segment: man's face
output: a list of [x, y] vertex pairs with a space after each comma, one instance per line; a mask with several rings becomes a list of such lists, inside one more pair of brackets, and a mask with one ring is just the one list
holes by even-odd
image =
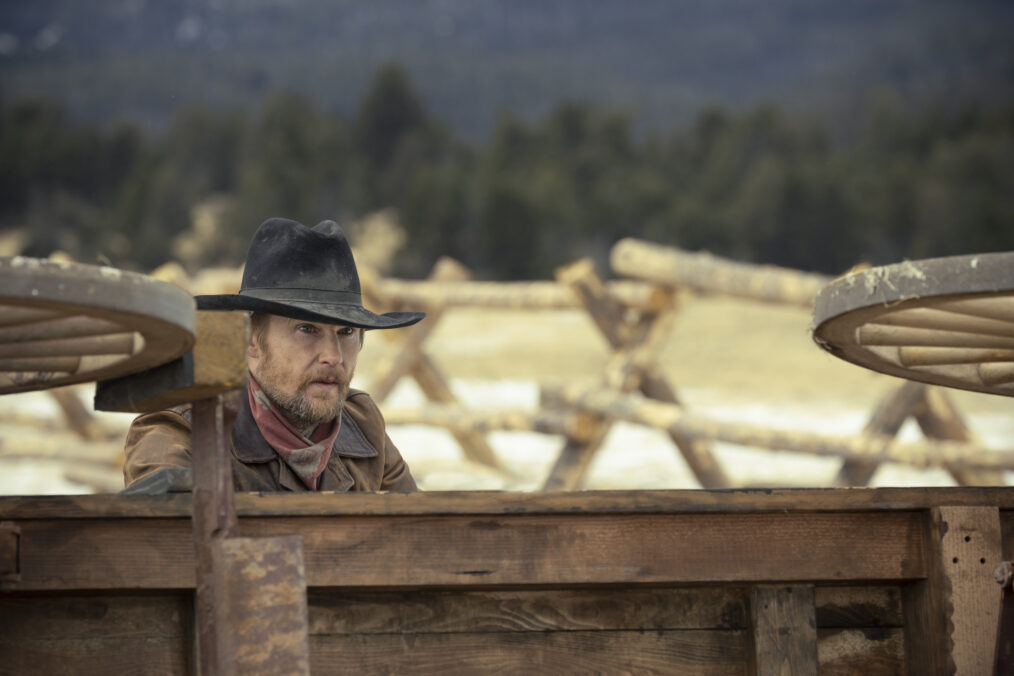
[[362, 329], [338, 325], [317, 323], [268, 315], [253, 327], [247, 355], [251, 372], [273, 403], [295, 428], [302, 430], [326, 422], [338, 416], [348, 392], [362, 343]]

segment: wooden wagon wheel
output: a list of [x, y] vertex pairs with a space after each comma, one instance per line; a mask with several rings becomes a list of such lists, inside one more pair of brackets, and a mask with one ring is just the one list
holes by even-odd
[[819, 345], [837, 357], [880, 372], [932, 384], [1014, 397], [1014, 252], [960, 256], [910, 261], [849, 274], [827, 285], [816, 296], [814, 308], [814, 338]]
[[50, 261], [23, 257], [0, 258], [0, 394], [22, 392], [120, 376], [145, 370], [174, 359], [187, 352], [194, 345], [196, 313], [192, 296], [182, 289], [146, 276], [112, 268]]

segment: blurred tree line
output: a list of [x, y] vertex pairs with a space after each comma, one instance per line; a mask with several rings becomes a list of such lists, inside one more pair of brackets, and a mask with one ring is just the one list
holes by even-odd
[[44, 256], [60, 248], [82, 262], [99, 262], [146, 271], [175, 258], [191, 267], [240, 264], [252, 232], [268, 216], [283, 215], [311, 225], [327, 217], [348, 224], [384, 208], [393, 207], [406, 237], [393, 269], [398, 277], [424, 276], [440, 254], [455, 257], [486, 279], [550, 278], [556, 266], [590, 254], [603, 265], [610, 246], [620, 237], [631, 236], [745, 260], [838, 274], [861, 260], [877, 264], [909, 258], [1014, 249], [1014, 108], [971, 108], [961, 113], [905, 112], [886, 95], [874, 101], [848, 134], [832, 136], [824, 124], [767, 107], [736, 114], [716, 109], [703, 111], [692, 126], [647, 138], [635, 138], [626, 115], [565, 102], [543, 119], [531, 124], [505, 113], [483, 148], [467, 145], [429, 114], [398, 66], [382, 69], [351, 120], [342, 119], [295, 95], [269, 95], [257, 111], [224, 113], [198, 107], [182, 109], [165, 135], [151, 135], [127, 124], [100, 129], [75, 123], [53, 102], [0, 102], [0, 229], [24, 228], [28, 234], [24, 255]]

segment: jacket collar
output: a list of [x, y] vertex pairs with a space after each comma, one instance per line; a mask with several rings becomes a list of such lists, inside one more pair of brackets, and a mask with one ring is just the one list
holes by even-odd
[[[262, 463], [281, 458], [260, 433], [249, 406], [248, 397], [240, 397], [240, 408], [232, 432], [232, 453], [239, 461], [245, 463]], [[347, 407], [343, 407], [341, 428], [332, 448], [332, 454], [343, 457], [356, 458], [366, 458], [378, 456], [378, 452], [368, 441], [349, 411]]]

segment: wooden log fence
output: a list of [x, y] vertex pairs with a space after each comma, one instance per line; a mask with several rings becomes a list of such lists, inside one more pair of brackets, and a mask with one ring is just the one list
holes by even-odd
[[570, 408], [608, 418], [636, 423], [692, 438], [714, 440], [750, 447], [836, 457], [865, 462], [896, 462], [920, 468], [943, 467], [1014, 470], [1014, 449], [1002, 451], [990, 450], [976, 444], [934, 439], [917, 442], [901, 442], [885, 435], [871, 434], [837, 437], [802, 431], [776, 429], [740, 423], [730, 423], [693, 415], [676, 405], [658, 401], [634, 394], [625, 394], [602, 388], [564, 387], [547, 387], [542, 390], [545, 405]]
[[[657, 365], [658, 349], [678, 311], [678, 300], [684, 292], [728, 295], [755, 301], [810, 307], [817, 291], [830, 281], [830, 277], [775, 267], [733, 262], [704, 253], [692, 253], [626, 238], [615, 245], [611, 253], [612, 271], [634, 279], [606, 282], [599, 280], [590, 261], [581, 261], [559, 269], [556, 282], [417, 282], [372, 278], [371, 283], [390, 303], [440, 308], [429, 329], [445, 308], [471, 306], [511, 309], [585, 309], [612, 350], [600, 380], [601, 397], [620, 397], [638, 392], [646, 406], [656, 402], [685, 414], [675, 387], [665, 379]], [[579, 487], [613, 420], [624, 419], [665, 430], [703, 488], [722, 488], [731, 485], [709, 447], [716, 440], [763, 448], [840, 456], [845, 461], [833, 483], [843, 486], [865, 486], [884, 459], [924, 467], [943, 467], [962, 485], [1003, 485], [1006, 466], [1002, 454], [976, 459], [985, 449], [970, 431], [950, 397], [940, 389], [904, 381], [876, 405], [864, 430], [852, 440], [690, 418], [694, 425], [667, 423], [668, 418], [617, 418], [615, 407], [592, 407], [572, 401], [569, 418], [565, 409], [485, 414], [460, 408], [457, 403], [414, 411], [387, 411], [390, 424], [432, 424], [462, 435], [465, 431], [530, 430], [562, 435], [565, 442], [542, 490], [571, 490]], [[892, 440], [907, 419], [915, 418], [927, 441], [904, 445]], [[381, 392], [386, 394], [403, 370], [390, 369]], [[411, 347], [422, 352], [421, 340]]]
[[[594, 456], [617, 417], [612, 407], [590, 408], [587, 397], [567, 411], [556, 406], [535, 411], [479, 411], [467, 409], [454, 395], [448, 378], [427, 351], [425, 343], [449, 309], [467, 307], [537, 310], [584, 309], [611, 349], [599, 383], [603, 398], [638, 394], [646, 405], [655, 402], [688, 413], [676, 390], [658, 367], [658, 352], [687, 294], [721, 294], [762, 302], [809, 306], [816, 292], [831, 278], [777, 267], [738, 263], [704, 253], [692, 253], [627, 238], [616, 243], [610, 257], [613, 272], [628, 279], [602, 281], [587, 259], [559, 269], [556, 281], [514, 282], [473, 282], [467, 269], [450, 259], [440, 260], [427, 281], [383, 278], [364, 265], [360, 272], [366, 304], [379, 311], [424, 308], [428, 320], [403, 331], [381, 333], [394, 344], [372, 372], [368, 390], [382, 403], [403, 377], [415, 379], [428, 402], [414, 409], [386, 409], [389, 425], [421, 424], [447, 428], [470, 460], [509, 473], [485, 439], [488, 432], [499, 430], [530, 431], [563, 436], [564, 444], [542, 489], [549, 491], [578, 489]], [[904, 381], [877, 403], [863, 432], [849, 443], [801, 433], [789, 444], [785, 432], [718, 423], [693, 416], [694, 427], [633, 419], [666, 431], [698, 482], [705, 488], [725, 488], [731, 484], [712, 453], [711, 442], [738, 438], [742, 444], [771, 449], [775, 439], [789, 450], [841, 455], [844, 463], [833, 484], [841, 486], [866, 486], [883, 460], [882, 454], [859, 451], [885, 444], [912, 417], [928, 439], [923, 444], [891, 444], [890, 461], [946, 468], [961, 485], [1002, 485], [1003, 463], [994, 466], [964, 457], [985, 451], [946, 392], [937, 388]], [[78, 434], [86, 455], [92, 455], [108, 436], [70, 390], [51, 390], [71, 428]], [[932, 359], [931, 348], [907, 348], [911, 359]], [[92, 484], [106, 486], [111, 482], [96, 480]], [[917, 315], [907, 324], [918, 325]], [[560, 397], [550, 391], [544, 398]]]

